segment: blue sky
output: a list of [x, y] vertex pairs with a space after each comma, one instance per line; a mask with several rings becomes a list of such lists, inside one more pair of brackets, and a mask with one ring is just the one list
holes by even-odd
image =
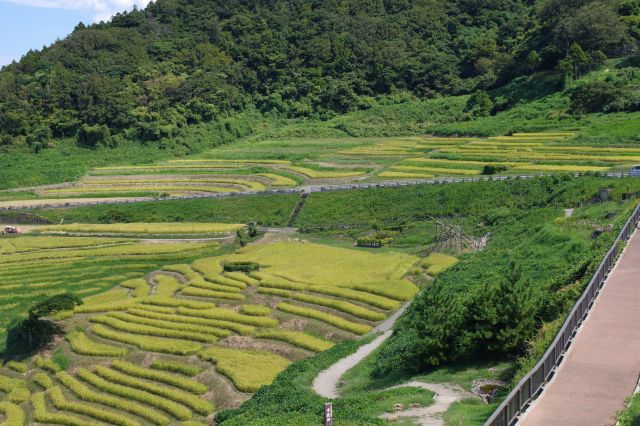
[[79, 22], [90, 23], [108, 19], [117, 12], [133, 8], [134, 3], [143, 8], [149, 0], [0, 0], [0, 66], [8, 64], [13, 60], [17, 60], [31, 49], [41, 49], [44, 45], [48, 45], [70, 33]]

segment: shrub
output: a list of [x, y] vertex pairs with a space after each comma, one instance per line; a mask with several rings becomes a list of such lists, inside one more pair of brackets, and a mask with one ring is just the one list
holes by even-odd
[[200, 352], [200, 357], [205, 360], [215, 362], [217, 370], [231, 379], [236, 387], [241, 391], [246, 392], [254, 392], [264, 385], [271, 383], [276, 376], [290, 364], [290, 361], [285, 358], [271, 353], [254, 351], [242, 350], [217, 347], [213, 347]]
[[332, 308], [352, 315], [361, 318], [372, 321], [380, 321], [386, 318], [385, 314], [367, 309], [358, 305], [344, 301], [312, 295], [302, 293], [298, 293], [291, 296], [296, 300], [308, 303]]
[[582, 114], [586, 113], [607, 112], [608, 106], [622, 96], [623, 92], [622, 88], [612, 82], [604, 81], [596, 81], [579, 84], [571, 93], [571, 108], [573, 112]]
[[507, 166], [497, 165], [485, 165], [481, 173], [483, 175], [494, 175], [503, 172], [507, 170]]
[[106, 339], [117, 341], [139, 347], [140, 349], [154, 352], [165, 353], [180, 355], [189, 355], [198, 351], [202, 346], [191, 341], [153, 337], [150, 337], [134, 334], [118, 332], [98, 324], [92, 327], [92, 331], [97, 335]]
[[109, 395], [104, 393], [96, 392], [92, 390], [84, 384], [65, 372], [61, 372], [56, 375], [61, 383], [82, 400], [100, 404], [136, 415], [148, 420], [153, 423], [161, 426], [165, 426], [169, 424], [169, 419], [165, 416], [148, 407], [141, 404]]
[[139, 389], [146, 392], [163, 397], [184, 405], [204, 416], [213, 413], [213, 408], [212, 404], [192, 394], [165, 386], [143, 380], [138, 379], [129, 375], [118, 372], [103, 366], [96, 366], [94, 372], [97, 375], [108, 381], [127, 387]]
[[149, 366], [154, 369], [172, 372], [181, 374], [192, 377], [197, 375], [202, 372], [202, 368], [192, 364], [189, 364], [177, 361], [157, 359], [152, 362], [153, 363]]
[[244, 314], [255, 316], [266, 316], [270, 315], [271, 311], [270, 307], [259, 305], [242, 305], [240, 308], [240, 312]]
[[140, 426], [139, 422], [130, 419], [126, 417], [109, 411], [102, 408], [76, 402], [67, 401], [59, 387], [53, 387], [48, 390], [48, 393], [56, 409], [63, 411], [68, 411], [87, 416], [94, 419], [103, 421], [120, 426]]
[[100, 145], [109, 146], [111, 143], [111, 135], [109, 127], [105, 125], [98, 125], [92, 126], [85, 124], [79, 127], [77, 138], [78, 144], [88, 148], [96, 148]]
[[66, 335], [66, 337], [70, 344], [72, 350], [80, 355], [91, 356], [98, 356], [117, 357], [126, 355], [129, 352], [125, 348], [117, 347], [110, 345], [93, 341], [81, 330], [76, 330]]
[[291, 314], [314, 319], [331, 325], [337, 328], [357, 334], [361, 335], [365, 334], [371, 330], [370, 326], [364, 324], [356, 323], [349, 321], [337, 316], [313, 309], [297, 306], [282, 302], [283, 303], [278, 304], [278, 309]]
[[17, 405], [8, 401], [2, 401], [0, 404], [0, 412], [5, 418], [0, 424], [3, 426], [23, 426], [26, 422], [26, 417], [24, 411]]
[[[167, 372], [150, 370], [125, 361], [117, 360], [112, 363], [113, 367], [125, 373], [138, 377], [156, 381], [180, 388], [198, 395], [202, 395], [208, 391], [208, 388], [204, 385], [194, 380], [175, 375]], [[180, 363], [169, 364], [174, 367], [179, 366], [182, 368], [189, 365]], [[197, 367], [193, 367], [197, 371], [201, 370]]]
[[320, 352], [329, 349], [335, 344], [329, 341], [323, 340], [302, 332], [279, 330], [270, 330], [257, 333], [256, 337], [261, 338], [279, 340], [284, 341], [293, 345], [315, 352]]
[[261, 265], [255, 262], [247, 261], [237, 261], [235, 262], [227, 262], [223, 263], [223, 270], [226, 272], [239, 272], [248, 273], [258, 271]]
[[128, 399], [137, 401], [142, 403], [159, 409], [167, 413], [180, 420], [189, 420], [192, 416], [191, 411], [182, 405], [142, 390], [117, 384], [104, 379], [84, 368], [79, 368], [76, 373], [82, 380], [92, 385], [101, 391]]

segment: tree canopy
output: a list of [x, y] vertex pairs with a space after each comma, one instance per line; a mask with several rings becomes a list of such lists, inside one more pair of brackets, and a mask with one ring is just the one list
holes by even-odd
[[118, 14], [110, 21], [87, 26], [80, 23], [69, 36], [40, 51], [29, 51], [20, 61], [4, 67], [0, 74], [0, 145], [28, 144], [35, 151], [48, 147], [55, 138], [74, 137], [82, 147], [115, 146], [121, 138], [147, 143], [178, 136], [185, 125], [213, 121], [249, 108], [286, 117], [323, 116], [366, 107], [372, 97], [403, 91], [422, 97], [480, 92], [520, 75], [546, 69], [553, 70], [575, 51], [570, 48], [577, 44], [587, 58], [595, 58], [636, 42], [640, 35], [638, 13], [640, 0], [481, 0], [436, 1], [432, 0], [276, 0], [157, 0], [144, 9]]

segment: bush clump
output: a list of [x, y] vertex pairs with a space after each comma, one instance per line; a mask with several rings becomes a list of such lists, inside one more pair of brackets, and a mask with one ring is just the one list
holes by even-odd
[[224, 263], [223, 268], [224, 272], [241, 272], [246, 273], [255, 272], [260, 269], [260, 265], [256, 262], [244, 261], [240, 261], [236, 262], [228, 262]]

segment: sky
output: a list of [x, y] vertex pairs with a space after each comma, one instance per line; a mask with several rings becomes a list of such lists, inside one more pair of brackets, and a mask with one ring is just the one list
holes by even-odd
[[31, 49], [39, 49], [56, 41], [63, 38], [70, 33], [79, 22], [87, 24], [107, 20], [117, 12], [129, 10], [135, 5], [145, 7], [149, 0], [0, 0], [0, 66], [8, 64], [14, 60], [18, 60]]

